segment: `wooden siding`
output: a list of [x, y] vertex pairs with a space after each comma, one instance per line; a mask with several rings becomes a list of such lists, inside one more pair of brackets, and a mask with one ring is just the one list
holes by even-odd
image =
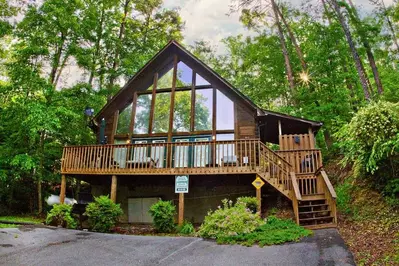
[[279, 136], [279, 143], [280, 149], [281, 151], [296, 150], [314, 149], [315, 146], [314, 143], [315, 142], [313, 134], [309, 135], [310, 134], [305, 134], [291, 135], [293, 134], [288, 135], [284, 134]]
[[256, 129], [255, 114], [246, 108], [236, 103], [234, 104], [235, 110], [235, 130], [236, 130], [235, 134], [235, 138], [238, 139], [253, 139], [257, 138], [256, 133]]

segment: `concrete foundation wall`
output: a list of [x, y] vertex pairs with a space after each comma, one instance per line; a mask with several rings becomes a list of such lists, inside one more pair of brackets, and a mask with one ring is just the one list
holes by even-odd
[[[189, 221], [195, 223], [201, 223], [209, 210], [214, 210], [221, 204], [221, 200], [225, 198], [235, 201], [236, 198], [242, 196], [255, 196], [255, 189], [251, 184], [256, 177], [253, 175], [227, 175], [219, 176], [190, 176], [189, 185], [189, 193], [185, 194], [185, 209], [184, 218]], [[174, 176], [148, 176], [144, 177], [126, 176], [118, 176], [117, 203], [121, 204], [124, 214], [121, 220], [123, 222], [128, 222], [128, 198], [154, 197], [158, 197], [164, 200], [172, 200], [178, 211], [178, 195], [174, 191]], [[110, 186], [106, 185], [92, 185], [92, 192], [93, 196], [106, 195], [110, 193]]]

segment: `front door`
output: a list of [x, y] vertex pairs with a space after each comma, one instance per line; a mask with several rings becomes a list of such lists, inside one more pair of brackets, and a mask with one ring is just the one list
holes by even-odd
[[151, 157], [155, 162], [155, 167], [158, 168], [162, 168], [164, 167], [165, 155], [165, 144], [165, 140], [157, 139], [159, 140], [154, 140], [151, 142], [155, 145], [152, 145], [151, 150]]
[[[205, 167], [209, 164], [210, 160], [210, 144], [206, 143], [201, 143], [199, 144], [194, 146], [193, 153], [193, 166], [196, 167]], [[196, 142], [208, 142], [210, 141], [210, 137], [197, 137], [193, 139]]]
[[178, 143], [187, 143], [187, 145], [178, 145], [175, 147], [174, 156], [174, 167], [178, 168], [181, 167], [188, 167], [189, 165], [190, 159], [189, 147], [188, 142], [190, 142], [190, 139], [188, 138], [178, 138], [180, 139], [175, 139], [175, 142]]

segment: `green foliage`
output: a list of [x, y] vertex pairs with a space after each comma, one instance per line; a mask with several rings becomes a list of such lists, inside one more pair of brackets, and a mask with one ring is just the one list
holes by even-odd
[[232, 201], [227, 201], [229, 200], [225, 199], [221, 201], [223, 205], [214, 211], [209, 211], [205, 219], [198, 232], [199, 235], [204, 238], [211, 238], [215, 239], [224, 236], [228, 236], [240, 234], [245, 233], [249, 233], [262, 224], [263, 224], [263, 220], [259, 216], [259, 214], [253, 212], [246, 207], [246, 203], [242, 202], [237, 202], [234, 206]]
[[181, 234], [188, 235], [193, 235], [195, 233], [195, 229], [192, 223], [188, 222], [189, 221], [184, 221], [183, 225], [177, 227], [177, 232]]
[[282, 244], [288, 242], [292, 242], [300, 240], [303, 237], [311, 235], [312, 233], [311, 231], [299, 226], [291, 220], [285, 219], [279, 219], [274, 216], [269, 216], [266, 221], [266, 223], [260, 226], [250, 233], [243, 233], [236, 235], [218, 237], [217, 243], [222, 244], [240, 244], [246, 246], [251, 246], [255, 244], [259, 244], [259, 246]]
[[248, 208], [252, 213], [256, 213], [257, 211], [258, 206], [258, 202], [256, 198], [257, 197], [240, 197], [238, 198], [237, 199], [237, 204], [244, 204], [246, 208]]
[[0, 216], [0, 220], [2, 221], [17, 222], [24, 222], [28, 223], [39, 224], [43, 222], [43, 219], [31, 216]]
[[121, 209], [119, 204], [114, 203], [108, 196], [100, 196], [94, 198], [94, 202], [89, 203], [86, 209], [85, 215], [87, 215], [89, 219], [89, 223], [92, 231], [103, 232], [109, 232], [112, 227], [114, 227], [119, 218], [123, 213], [122, 209]]
[[390, 180], [385, 187], [383, 192], [386, 197], [387, 202], [392, 206], [395, 207], [399, 207], [399, 179], [397, 178]]
[[359, 110], [348, 125], [342, 127], [336, 135], [339, 141], [339, 145], [343, 151], [344, 157], [343, 163], [346, 164], [350, 162], [354, 162], [359, 164], [369, 172], [374, 173], [379, 167], [379, 163], [383, 160], [389, 158], [396, 150], [399, 146], [399, 105], [387, 102], [381, 101], [369, 105]]
[[149, 212], [153, 219], [153, 222], [154, 226], [158, 232], [165, 233], [169, 233], [174, 231], [176, 227], [174, 222], [174, 218], [176, 213], [176, 208], [171, 201], [163, 201], [161, 200], [156, 203], [152, 205], [149, 211]]
[[337, 206], [340, 211], [345, 214], [352, 214], [351, 203], [352, 198], [351, 193], [353, 189], [353, 186], [350, 179], [346, 179], [344, 183], [339, 185], [336, 187], [337, 199]]
[[75, 219], [71, 216], [72, 205], [60, 204], [55, 204], [49, 213], [47, 214], [46, 223], [47, 224], [54, 226], [61, 226], [65, 228], [74, 229], [77, 225]]
[[0, 223], [0, 228], [18, 228], [18, 225], [14, 224], [10, 224]]

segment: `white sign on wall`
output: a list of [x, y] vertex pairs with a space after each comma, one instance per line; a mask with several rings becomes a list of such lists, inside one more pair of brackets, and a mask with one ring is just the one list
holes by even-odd
[[188, 193], [189, 181], [189, 176], [187, 175], [185, 176], [176, 176], [175, 179], [175, 193]]

